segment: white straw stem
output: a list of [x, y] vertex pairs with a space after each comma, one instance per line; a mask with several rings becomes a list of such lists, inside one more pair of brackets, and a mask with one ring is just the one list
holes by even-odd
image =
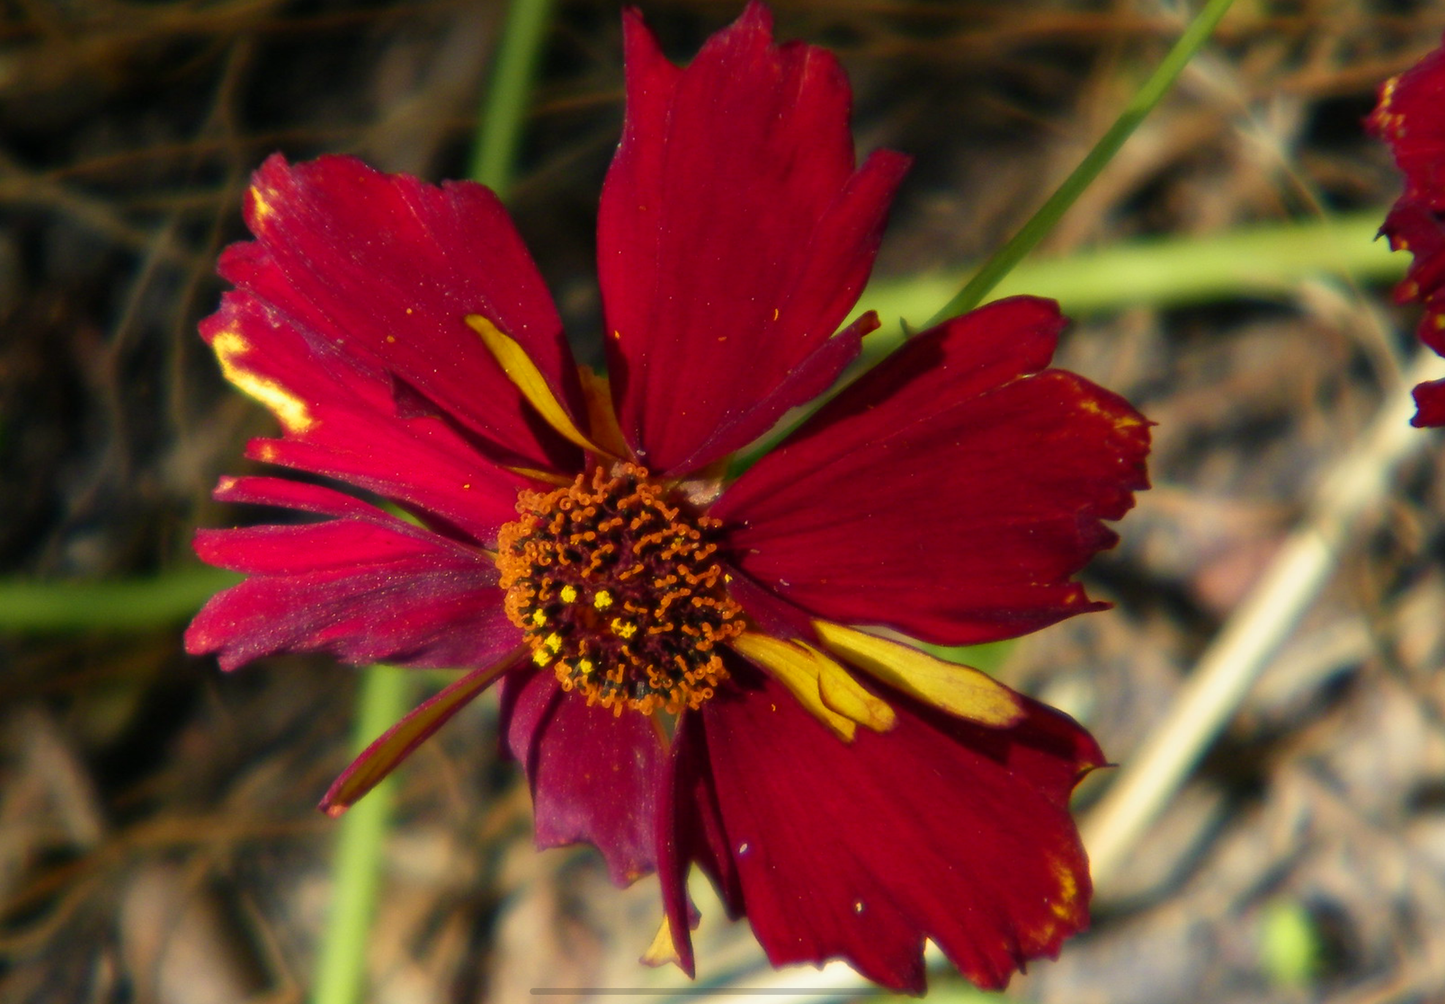
[[1391, 391], [1369, 429], [1326, 476], [1304, 521], [1288, 536], [1267, 572], [1243, 601], [1199, 661], [1171, 707], [1137, 751], [1128, 758], [1114, 782], [1081, 826], [1096, 885], [1104, 888], [1242, 702], [1250, 688], [1322, 590], [1367, 513], [1378, 505], [1393, 487], [1393, 472], [1404, 460], [1439, 442], [1434, 433], [1408, 425], [1415, 408], [1406, 388], [1445, 375], [1445, 360], [1422, 348], [1406, 378], [1406, 386]]

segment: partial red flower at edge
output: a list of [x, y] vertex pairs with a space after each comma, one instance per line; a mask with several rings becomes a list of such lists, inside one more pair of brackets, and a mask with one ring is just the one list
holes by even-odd
[[1088, 925], [1089, 871], [1067, 804], [1076, 782], [1105, 757], [1075, 722], [969, 668], [940, 661], [879, 629], [950, 645], [1008, 638], [1099, 607], [1073, 579], [1146, 485], [1147, 423], [1121, 398], [1048, 364], [1065, 321], [1052, 301], [1016, 296], [925, 331], [852, 385], [734, 482], [722, 477], [727, 457], [834, 383], [876, 321], [870, 316], [838, 332], [867, 278], [906, 158], [884, 150], [855, 165], [846, 79], [829, 53], [801, 43], [773, 44], [768, 10], [754, 2], [682, 69], [666, 61], [636, 12], [625, 12], [628, 102], [622, 143], [604, 186], [598, 243], [610, 376], [577, 369], [538, 273], [495, 196], [475, 183], [432, 186], [336, 156], [294, 166], [275, 155], [256, 173], [245, 211], [255, 241], [227, 249], [219, 269], [236, 287], [201, 327], [228, 379], [276, 413], [283, 436], [251, 442], [250, 458], [339, 481], [396, 505], [414, 521], [333, 489], [275, 477], [223, 478], [217, 498], [314, 514], [321, 522], [200, 531], [198, 554], [250, 577], [210, 600], [186, 633], [188, 651], [217, 654], [224, 669], [276, 652], [326, 652], [346, 661], [465, 667], [467, 672], [380, 738], [337, 780], [322, 805], [333, 814], [350, 805], [478, 693], [502, 681], [502, 744], [525, 768], [533, 796], [539, 846], [592, 842], [620, 885], [657, 870], [665, 920], [648, 958], [693, 968], [685, 878], [694, 862], [715, 881], [730, 914], [746, 916], [774, 964], [842, 958], [883, 986], [922, 993], [926, 938], [977, 984], [993, 988]]
[[[1396, 302], [1420, 301], [1426, 309], [1417, 331], [1424, 345], [1445, 356], [1445, 46], [1432, 52], [1406, 72], [1388, 80], [1381, 88], [1378, 105], [1367, 121], [1369, 129], [1388, 144], [1405, 181], [1405, 189], [1388, 214], [1381, 230], [1395, 250], [1408, 250], [1414, 255], [1408, 274], [1395, 290]], [[1414, 388], [1417, 412], [1411, 423], [1417, 426], [1445, 426], [1445, 380], [1436, 380]]]

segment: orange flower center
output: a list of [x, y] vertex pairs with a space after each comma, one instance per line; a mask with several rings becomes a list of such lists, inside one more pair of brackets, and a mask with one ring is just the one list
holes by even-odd
[[689, 511], [687, 505], [641, 467], [622, 463], [578, 476], [573, 485], [547, 493], [523, 491], [517, 500], [518, 519], [501, 528], [497, 559], [508, 617], [522, 630], [538, 666], [552, 667], [564, 690], [574, 690], [620, 715], [625, 706], [648, 714], [659, 709], [675, 714], [701, 705], [727, 675], [716, 646], [745, 630], [741, 609], [726, 591], [726, 576], [715, 557], [721, 521]]

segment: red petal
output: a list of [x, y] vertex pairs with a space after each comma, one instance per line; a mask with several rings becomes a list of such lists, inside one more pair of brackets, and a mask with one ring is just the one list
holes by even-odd
[[628, 711], [619, 716], [599, 706], [589, 707], [582, 697], [562, 691], [553, 673], [545, 670], [510, 674], [503, 683], [502, 726], [509, 750], [526, 770], [532, 791], [537, 845], [542, 849], [583, 841], [593, 844], [604, 854], [613, 881], [621, 887], [652, 871], [656, 864], [656, 808], [665, 752], [661, 734], [652, 718]]
[[362, 368], [346, 354], [320, 349], [280, 313], [249, 294], [229, 293], [223, 299], [221, 309], [201, 323], [201, 332], [207, 343], [216, 347], [229, 377], [245, 387], [261, 386], [266, 397], [278, 393], [304, 407], [304, 422], [285, 422], [285, 440], [254, 440], [248, 452], [253, 458], [335, 478], [435, 515], [483, 542], [493, 542], [498, 526], [515, 518], [515, 498], [523, 480], [491, 463], [455, 428], [434, 416], [398, 417], [391, 378]]
[[827, 51], [797, 43], [775, 46], [767, 9], [754, 1], [734, 24], [711, 38], [685, 71], [670, 65], [636, 12], [624, 12], [628, 102], [622, 141], [604, 186], [599, 221], [599, 273], [606, 311], [610, 373], [623, 431], [641, 459], [655, 472], [684, 473], [725, 455], [766, 431], [787, 408], [807, 400], [830, 384], [856, 351], [856, 340], [831, 345], [830, 337], [855, 302], [872, 266], [889, 202], [908, 162], [902, 155], [879, 151], [857, 172], [849, 128], [850, 90], [840, 67]]
[[[1445, 218], [1423, 201], [1414, 200], [1407, 194], [1398, 200], [1386, 218], [1382, 230], [1396, 250], [1410, 250], [1412, 262], [1405, 279], [1395, 288], [1395, 299], [1401, 303], [1419, 301], [1425, 309], [1416, 332], [1422, 343], [1438, 354], [1445, 355]], [[1420, 384], [1414, 391], [1418, 409], [1411, 423], [1418, 427], [1445, 425], [1445, 404], [1439, 382]]]
[[726, 572], [729, 596], [742, 606], [749, 619], [765, 634], [788, 640], [802, 640], [814, 644], [817, 640], [813, 625], [815, 617], [805, 610], [785, 600], [773, 590], [757, 584], [749, 576], [733, 567]]
[[846, 624], [881, 624], [941, 644], [973, 644], [1020, 634], [1103, 605], [1091, 602], [1071, 576], [1116, 537], [1100, 521], [1119, 518], [1133, 504], [1132, 491], [1148, 487], [1143, 466], [1149, 440], [1147, 424], [1125, 401], [1068, 372], [1046, 369], [1063, 322], [1053, 301], [1018, 298], [1000, 301], [916, 337], [824, 408], [789, 440], [742, 475], [710, 511], [726, 521], [733, 560], [753, 579], [823, 619]]
[[322, 651], [353, 663], [384, 661], [419, 667], [484, 666], [517, 646], [522, 639], [503, 611], [495, 566], [488, 555], [411, 525], [359, 501], [323, 488], [268, 477], [224, 480], [216, 497], [229, 501], [280, 505], [341, 517], [320, 523], [197, 532], [196, 553], [208, 563], [252, 574], [249, 579], [212, 597], [186, 631], [186, 648], [191, 654], [217, 653], [222, 667], [229, 670], [260, 656], [281, 652]]
[[700, 714], [690, 711], [682, 713], [673, 740], [668, 766], [669, 776], [662, 789], [664, 797], [658, 812], [658, 869], [663, 905], [681, 967], [690, 977], [694, 975], [694, 954], [689, 930], [696, 925], [695, 914], [686, 889], [689, 867], [696, 861], [717, 885], [731, 920], [740, 917], [743, 895], [739, 876], [728, 850], [727, 837], [707, 759], [706, 739]]
[[1413, 394], [1417, 407], [1417, 414], [1412, 420], [1412, 424], [1418, 427], [1434, 427], [1445, 426], [1445, 379], [1423, 383], [1414, 388]]
[[1382, 233], [1389, 237], [1393, 249], [1411, 251], [1413, 258], [1405, 279], [1395, 289], [1395, 299], [1401, 303], [1419, 301], [1427, 306], [1427, 314], [1419, 329], [1422, 340], [1437, 352], [1445, 352], [1445, 322], [1431, 323], [1445, 313], [1445, 219], [1423, 203], [1402, 198], [1394, 206], [1383, 224]]
[[842, 957], [873, 982], [916, 993], [924, 991], [923, 939], [933, 939], [966, 977], [983, 987], [1000, 987], [1031, 958], [1055, 955], [1064, 938], [1086, 927], [1090, 885], [1085, 855], [1068, 812], [1068, 796], [1080, 776], [1104, 761], [1089, 734], [1058, 712], [1026, 699], [1028, 718], [1011, 729], [984, 729], [932, 711], [894, 691], [882, 690], [899, 715], [896, 728], [883, 735], [861, 729], [853, 743], [841, 743], [796, 704], [778, 683], [742, 667], [732, 670], [739, 685], [701, 709], [710, 771], [704, 780], [716, 796], [734, 880], [719, 883], [734, 910], [745, 913], [774, 965]]
[[558, 396], [576, 414], [584, 414], [576, 374], [558, 317], [540, 277], [498, 199], [484, 187], [463, 181], [434, 187], [409, 176], [380, 174], [353, 158], [332, 156], [293, 166], [275, 154], [255, 174], [245, 213], [257, 243], [229, 248], [220, 265], [221, 273], [303, 335], [317, 353], [344, 351], [350, 363], [374, 378], [393, 375], [449, 418], [462, 423], [498, 453], [532, 467], [573, 466], [578, 452], [539, 422], [464, 318], [480, 313], [526, 349]]
[[213, 494], [216, 500], [233, 504], [269, 505], [327, 516], [392, 519], [371, 505], [357, 498], [331, 488], [282, 478], [264, 476], [226, 477], [221, 478]]
[[1390, 145], [1397, 165], [1406, 178], [1406, 198], [1423, 202], [1436, 210], [1445, 210], [1445, 46], [1433, 51], [1404, 73], [1388, 81], [1381, 87], [1379, 104], [1368, 119], [1369, 129]]
[[[1412, 68], [1382, 86], [1379, 103], [1367, 122], [1371, 130], [1388, 144], [1405, 179], [1405, 189], [1381, 227], [1394, 249], [1410, 251], [1414, 258], [1406, 278], [1395, 290], [1399, 302], [1420, 301], [1427, 308], [1417, 331], [1422, 341], [1436, 352], [1445, 354], [1445, 199], [1445, 46], [1432, 52]], [[1419, 411], [1411, 423], [1417, 426], [1445, 426], [1445, 388], [1427, 382], [1414, 390]]]
[[419, 746], [519, 660], [527, 657], [522, 653], [473, 670], [452, 683], [410, 712], [400, 721], [367, 747], [336, 780], [322, 799], [319, 808], [330, 816], [338, 816], [383, 780]]

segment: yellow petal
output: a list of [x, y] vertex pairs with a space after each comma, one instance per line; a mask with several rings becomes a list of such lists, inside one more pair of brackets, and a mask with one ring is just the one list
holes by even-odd
[[653, 967], [657, 967], [669, 963], [677, 965], [681, 968], [682, 962], [676, 950], [668, 918], [664, 916], [651, 944], [639, 961], [643, 964]]
[[814, 621], [814, 628], [828, 649], [876, 678], [950, 714], [985, 725], [999, 727], [1016, 724], [1024, 715], [1022, 702], [1016, 693], [979, 670], [940, 659], [907, 645], [826, 621]]
[[788, 688], [806, 709], [843, 739], [852, 741], [858, 724], [880, 732], [891, 728], [895, 720], [894, 712], [887, 704], [869, 693], [854, 680], [841, 665], [809, 646], [748, 631], [730, 642], [733, 648], [747, 658], [757, 663]]
[[822, 701], [831, 710], [877, 732], [888, 731], [895, 723], [896, 719], [891, 706], [862, 687], [845, 668], [822, 653], [804, 644], [798, 643], [812, 655], [819, 665], [818, 687]]
[[768, 636], [745, 633], [731, 641], [732, 647], [747, 658], [763, 667], [789, 690], [805, 709], [845, 741], [852, 741], [856, 732], [856, 724], [850, 719], [833, 711], [824, 704], [818, 687], [816, 666], [805, 650]]
[[588, 414], [589, 427], [595, 440], [609, 453], [619, 458], [630, 456], [631, 452], [620, 428], [613, 403], [608, 379], [587, 366], [578, 366], [579, 375]]
[[487, 318], [474, 314], [465, 316], [465, 322], [479, 334], [484, 344], [501, 366], [508, 378], [521, 392], [548, 424], [568, 440], [593, 453], [611, 455], [608, 451], [601, 449], [577, 429], [566, 410], [556, 398], [543, 375], [519, 343], [503, 333]]

